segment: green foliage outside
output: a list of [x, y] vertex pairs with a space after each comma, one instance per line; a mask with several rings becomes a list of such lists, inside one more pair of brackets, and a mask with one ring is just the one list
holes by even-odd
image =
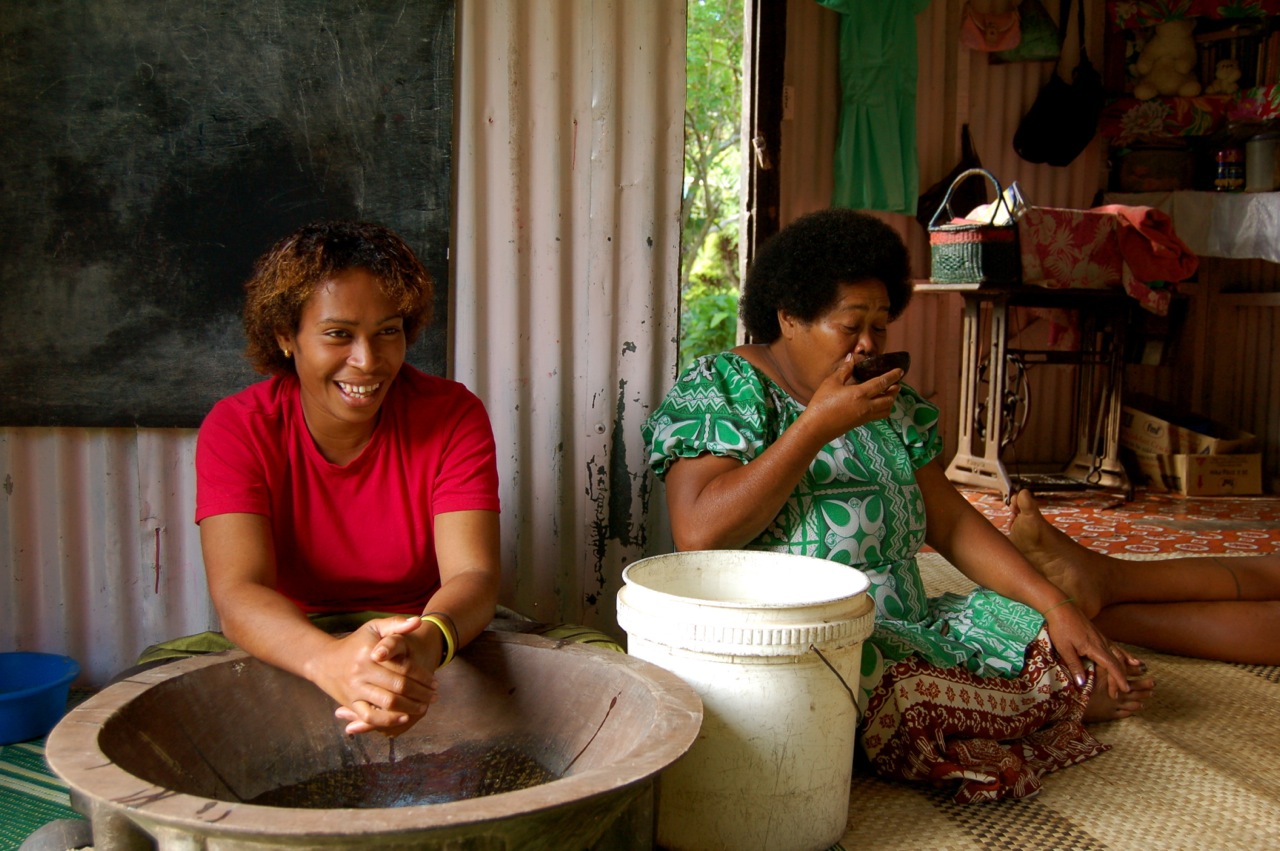
[[732, 348], [736, 342], [738, 298], [736, 274], [731, 282], [724, 276], [726, 266], [736, 272], [737, 244], [725, 233], [713, 233], [704, 244], [696, 259], [690, 278], [682, 293], [682, 307], [680, 319], [680, 359], [682, 367], [686, 367], [699, 356], [720, 352]]
[[736, 340], [738, 286], [738, 229], [740, 210], [740, 142], [743, 21], [743, 0], [689, 0], [687, 24], [687, 72], [681, 242], [681, 302], [679, 359], [682, 369], [698, 356], [731, 348]]

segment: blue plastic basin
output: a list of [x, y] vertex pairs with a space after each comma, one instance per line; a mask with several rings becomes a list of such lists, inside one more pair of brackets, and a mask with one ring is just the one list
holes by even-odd
[[61, 655], [35, 652], [0, 652], [0, 746], [41, 738], [51, 730], [65, 713], [71, 683], [79, 674], [80, 666], [74, 659]]

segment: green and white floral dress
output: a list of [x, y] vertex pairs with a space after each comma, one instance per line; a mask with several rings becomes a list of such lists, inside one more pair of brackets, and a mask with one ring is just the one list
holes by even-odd
[[[1034, 794], [1044, 771], [1083, 759], [1102, 749], [1078, 724], [1083, 707], [1081, 692], [1070, 688], [1049, 644], [1039, 613], [983, 588], [971, 594], [927, 598], [915, 558], [925, 539], [925, 505], [914, 473], [941, 453], [937, 409], [905, 383], [889, 417], [854, 429], [821, 449], [776, 518], [747, 548], [820, 557], [857, 567], [868, 575], [877, 612], [876, 630], [864, 645], [859, 706], [864, 711], [862, 745], [881, 771], [906, 777], [962, 780], [962, 801]], [[652, 470], [662, 478], [673, 461], [706, 453], [751, 462], [800, 417], [804, 407], [741, 356], [727, 353], [698, 359], [683, 375], [643, 426]], [[1031, 754], [1029, 765], [1008, 766], [1007, 747], [995, 752], [986, 747], [1003, 739], [1021, 738], [1071, 715], [1084, 738], [1065, 763]], [[912, 741], [918, 736], [945, 738], [933, 722], [947, 715], [942, 726], [965, 738], [975, 703], [981, 716], [964, 745], [971, 752], [975, 738], [983, 740], [982, 769], [975, 769], [968, 753], [936, 752], [937, 743]], [[996, 714], [1012, 714], [1016, 721], [991, 723], [987, 703]], [[895, 685], [910, 680], [919, 695], [901, 695]], [[1061, 747], [1063, 730], [1057, 730], [1049, 749]], [[1028, 763], [1028, 754], [1019, 753], [1013, 762]]]

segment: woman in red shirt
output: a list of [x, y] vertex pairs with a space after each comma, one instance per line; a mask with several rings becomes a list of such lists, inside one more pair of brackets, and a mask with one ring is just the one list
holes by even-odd
[[[423, 717], [435, 695], [434, 672], [486, 627], [494, 615], [500, 577], [497, 472], [492, 432], [482, 402], [460, 384], [420, 372], [405, 362], [407, 347], [431, 320], [433, 289], [430, 275], [399, 236], [382, 226], [350, 222], [324, 222], [304, 227], [280, 241], [259, 260], [248, 284], [244, 316], [250, 360], [270, 378], [217, 403], [202, 425], [197, 444], [197, 514], [208, 583], [226, 638], [256, 658], [312, 681], [335, 700], [348, 733], [376, 730], [395, 736]], [[336, 637], [350, 613], [361, 613], [352, 632]]]

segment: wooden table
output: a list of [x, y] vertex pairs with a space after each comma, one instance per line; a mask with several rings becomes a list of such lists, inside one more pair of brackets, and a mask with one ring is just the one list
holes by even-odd
[[[916, 283], [916, 293], [958, 293], [963, 299], [961, 380], [957, 452], [947, 469], [948, 480], [958, 484], [995, 489], [1009, 499], [1017, 488], [1001, 460], [1002, 449], [1011, 442], [1004, 423], [1009, 359], [1013, 355], [1026, 364], [1062, 364], [1078, 366], [1075, 430], [1076, 453], [1061, 472], [1061, 477], [1077, 485], [1118, 490], [1131, 499], [1132, 487], [1117, 454], [1124, 366], [1124, 335], [1131, 299], [1120, 289], [1049, 289], [1030, 285], [996, 286], [973, 284]], [[1008, 309], [1015, 306], [1068, 308], [1080, 312], [1081, 348], [1077, 351], [1032, 350], [1008, 346]], [[988, 362], [987, 388], [983, 394], [981, 368], [984, 354]], [[989, 315], [989, 332], [983, 337], [983, 314]], [[1036, 485], [1035, 477], [1027, 476], [1028, 484]]]

